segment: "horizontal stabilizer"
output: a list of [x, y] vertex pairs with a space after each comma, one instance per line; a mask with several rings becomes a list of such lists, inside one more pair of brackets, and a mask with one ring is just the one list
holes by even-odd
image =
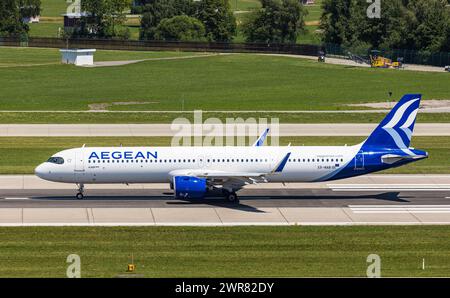
[[397, 162], [407, 160], [411, 160], [422, 159], [428, 157], [425, 155], [402, 155], [390, 154], [386, 154], [381, 157], [383, 163], [388, 164], [393, 164]]

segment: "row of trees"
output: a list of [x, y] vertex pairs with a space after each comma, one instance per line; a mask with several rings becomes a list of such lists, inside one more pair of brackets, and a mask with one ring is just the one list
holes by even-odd
[[81, 11], [86, 13], [74, 29], [70, 34], [75, 37], [92, 37], [109, 38], [119, 36], [125, 38], [129, 38], [129, 30], [123, 26], [126, 19], [125, 11], [131, 6], [131, 0], [81, 0]]
[[280, 1], [270, 0], [261, 0], [262, 8], [256, 11], [250, 15], [243, 25], [243, 32], [248, 42], [282, 43], [296, 43], [297, 39], [299, 33], [304, 30], [304, 18], [308, 13], [299, 0], [284, 0]]
[[[237, 32], [236, 20], [231, 10], [229, 0], [204, 0], [200, 1], [184, 0], [140, 0], [140, 6], [134, 10], [143, 14], [140, 35], [141, 39], [153, 40], [157, 39], [170, 40], [198, 40], [221, 41], [231, 41]], [[242, 32], [248, 42], [276, 42], [295, 43], [299, 32], [304, 29], [304, 16], [308, 13], [303, 7], [300, 0], [261, 0], [261, 8], [249, 14], [242, 27]]]
[[324, 10], [321, 20], [321, 27], [323, 31], [323, 42], [339, 44], [358, 50], [373, 48], [384, 49], [395, 48], [417, 50], [425, 54], [442, 51], [450, 51], [450, 8], [446, 6], [449, 0], [397, 0], [381, 1], [380, 18], [368, 18], [367, 13], [368, 3], [364, 0], [324, 0], [323, 5]]
[[141, 39], [152, 40], [198, 40], [221, 41], [231, 41], [236, 33], [236, 20], [232, 11], [228, 0], [204, 0], [200, 1], [186, 0], [141, 0], [141, 6], [139, 10], [142, 14], [140, 36]]
[[10, 36], [19, 37], [27, 34], [29, 30], [28, 26], [23, 20], [40, 14], [41, 6], [40, 0], [0, 0], [0, 36]]
[[[366, 0], [323, 0], [323, 14], [321, 20], [323, 42], [338, 44], [355, 49], [364, 49], [375, 48], [384, 49], [393, 48], [419, 50], [423, 53], [450, 51], [450, 15], [449, 0], [397, 0], [381, 1], [381, 18], [369, 18], [366, 11], [369, 5]], [[134, 6], [134, 11], [142, 14], [140, 29], [140, 38], [146, 40], [216, 41], [231, 42], [237, 33], [236, 21], [228, 0], [138, 0], [138, 6]], [[247, 14], [239, 29], [247, 42], [282, 43], [295, 43], [299, 34], [305, 28], [304, 19], [307, 13], [300, 0], [261, 0], [261, 8]], [[70, 33], [76, 36], [87, 36], [105, 38], [120, 36], [124, 38], [129, 37], [128, 29], [123, 25], [126, 18], [125, 11], [129, 10], [132, 0], [82, 0], [81, 10], [87, 13], [80, 21], [77, 29]], [[24, 18], [39, 15], [42, 0], [0, 0], [0, 36], [21, 36], [27, 33], [29, 29], [27, 24], [23, 22]]]

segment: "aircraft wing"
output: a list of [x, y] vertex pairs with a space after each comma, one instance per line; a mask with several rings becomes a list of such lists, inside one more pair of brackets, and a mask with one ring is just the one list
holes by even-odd
[[195, 169], [177, 170], [170, 172], [171, 177], [178, 176], [189, 176], [214, 180], [214, 179], [229, 180], [237, 180], [242, 181], [246, 184], [252, 184], [260, 182], [267, 182], [266, 175], [275, 175], [281, 173], [285, 166], [289, 158], [291, 153], [289, 152], [281, 159], [271, 171], [267, 172], [250, 172], [240, 171], [236, 172], [232, 171], [220, 171], [205, 169]]

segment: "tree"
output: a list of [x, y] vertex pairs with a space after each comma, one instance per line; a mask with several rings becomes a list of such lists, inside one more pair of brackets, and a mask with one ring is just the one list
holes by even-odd
[[205, 28], [202, 22], [195, 18], [184, 15], [163, 19], [156, 28], [155, 33], [155, 39], [162, 40], [190, 41], [199, 41], [205, 39]]
[[41, 9], [41, 0], [18, 0], [18, 4], [21, 17], [24, 18], [35, 17], [40, 15]]
[[426, 53], [438, 52], [449, 47], [447, 43], [447, 33], [450, 29], [450, 10], [446, 9], [444, 0], [417, 0], [415, 1], [409, 1], [407, 7], [410, 12], [406, 24], [408, 25], [407, 29], [409, 33], [410, 42], [412, 47]]
[[243, 31], [247, 41], [252, 42], [279, 43], [296, 43], [299, 32], [304, 29], [304, 17], [307, 13], [302, 4], [296, 0], [261, 0], [262, 7], [251, 15], [243, 25]]
[[81, 28], [75, 31], [75, 35], [87, 36], [104, 37], [109, 38], [117, 35], [119, 29], [126, 19], [126, 16], [124, 10], [130, 6], [130, 0], [84, 0], [81, 2], [82, 6], [82, 10], [87, 14], [81, 18]]
[[26, 31], [22, 23], [20, 18], [20, 14], [17, 6], [14, 0], [2, 0], [0, 3], [0, 36], [18, 36]]
[[366, 14], [367, 2], [359, 0], [323, 0], [323, 13], [321, 19], [321, 27], [324, 31], [323, 38], [324, 42], [339, 44], [354, 48], [364, 44], [369, 48], [379, 48], [383, 49], [394, 48], [401, 48], [421, 51], [428, 54], [434, 52], [446, 50], [450, 48], [448, 36], [450, 29], [450, 10], [446, 8], [447, 0], [391, 0], [382, 2], [381, 18], [369, 19]]
[[141, 21], [140, 39], [147, 39], [151, 40], [155, 39], [156, 28], [161, 21], [161, 20], [171, 18], [178, 15], [182, 15], [193, 16], [194, 5], [192, 0], [141, 0], [141, 10], [143, 14]]
[[228, 0], [204, 0], [196, 2], [195, 15], [196, 18], [202, 21], [205, 27], [206, 34], [206, 38], [211, 41], [227, 42], [231, 41], [236, 34], [236, 20], [232, 11]]
[[28, 25], [23, 22], [23, 19], [33, 16], [36, 16], [40, 14], [40, 7], [41, 3], [40, 0], [0, 0], [0, 36], [6, 36], [17, 37], [26, 35], [28, 33], [29, 29]]

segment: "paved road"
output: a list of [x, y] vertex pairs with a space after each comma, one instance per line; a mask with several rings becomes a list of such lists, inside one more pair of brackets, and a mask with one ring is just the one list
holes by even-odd
[[219, 198], [193, 201], [183, 201], [171, 199], [171, 194], [164, 190], [135, 190], [127, 192], [112, 190], [93, 190], [86, 201], [75, 201], [67, 190], [50, 191], [34, 190], [19, 191], [15, 190], [2, 190], [1, 195], [5, 197], [0, 200], [0, 226], [153, 226], [158, 225], [193, 226], [277, 225], [407, 225], [450, 224], [450, 191], [400, 192], [393, 191], [350, 193], [341, 192], [335, 193], [331, 190], [273, 190], [262, 193], [252, 190], [242, 191], [240, 204], [229, 204]]
[[142, 208], [188, 208], [197, 207], [206, 208], [215, 206], [242, 210], [251, 209], [255, 210], [266, 207], [276, 208], [301, 207], [345, 207], [349, 205], [396, 205], [400, 206], [423, 205], [450, 205], [450, 187], [446, 190], [435, 190], [431, 189], [420, 191], [412, 191], [404, 190], [400, 191], [387, 189], [381, 190], [338, 191], [331, 189], [246, 189], [239, 192], [240, 203], [236, 205], [225, 201], [219, 193], [200, 200], [179, 200], [173, 198], [173, 192], [168, 189], [133, 189], [129, 190], [107, 189], [92, 189], [86, 192], [86, 199], [77, 201], [74, 197], [75, 191], [67, 189], [56, 190], [52, 189], [31, 189], [27, 190], [7, 189], [0, 190], [0, 208]]
[[[191, 129], [181, 130], [178, 128], [171, 129], [171, 124], [4, 124], [0, 126], [0, 137], [10, 137], [55, 136], [126, 136], [130, 137], [145, 136], [172, 136], [176, 134], [179, 136], [188, 135], [199, 135], [193, 132], [201, 132], [201, 127], [192, 125]], [[280, 124], [279, 128], [269, 125], [271, 129], [271, 135], [290, 136], [368, 136], [377, 124]], [[421, 123], [416, 125], [414, 133], [415, 136], [450, 136], [450, 123]], [[258, 135], [266, 127], [257, 127], [256, 125], [249, 128], [251, 135]], [[235, 135], [249, 134], [245, 129], [240, 129]], [[221, 136], [227, 130], [215, 131], [216, 135]], [[202, 135], [207, 135], [208, 128]]]
[[219, 196], [210, 196], [202, 200], [174, 200], [172, 191], [168, 189], [167, 184], [141, 185], [103, 185], [86, 187], [86, 200], [74, 200], [75, 186], [48, 182], [29, 175], [12, 176], [0, 176], [0, 226], [55, 226], [78, 225], [82, 226], [105, 225], [109, 226], [126, 225], [192, 225], [199, 226], [244, 225], [352, 225], [385, 224], [421, 225], [426, 224], [450, 224], [450, 175], [370, 175], [327, 183], [317, 183], [263, 184], [249, 187], [239, 192], [240, 204], [230, 204]]
[[[402, 175], [382, 174], [372, 174], [335, 181], [308, 183], [273, 183], [253, 185], [246, 186], [246, 189], [262, 190], [279, 189], [334, 189], [337, 191], [352, 191], [381, 189], [418, 191], [426, 189], [443, 190], [450, 189], [450, 175], [441, 174], [433, 175], [409, 174]], [[0, 175], [0, 191], [9, 189], [18, 190], [33, 190], [37, 189], [48, 190], [72, 190], [76, 189], [74, 184], [58, 183], [46, 181], [39, 178], [34, 175]], [[103, 189], [127, 191], [137, 189], [137, 190], [168, 189], [169, 183], [161, 183], [159, 184], [132, 184], [128, 185], [122, 184], [108, 184], [104, 185], [100, 184], [89, 184], [85, 186], [87, 190]]]
[[[444, 67], [439, 67], [426, 65], [408, 64], [404, 64], [403, 69], [399, 70], [392, 70], [395, 71], [400, 71], [407, 70], [414, 71], [437, 72], [445, 72]], [[363, 67], [367, 68], [371, 65], [356, 62], [348, 59], [338, 58], [326, 57], [326, 63], [339, 65], [343, 65], [355, 67]], [[288, 54], [261, 54], [259, 55], [279, 56], [283, 56], [287, 57], [304, 59], [315, 60], [317, 61], [317, 56], [296, 55]]]

